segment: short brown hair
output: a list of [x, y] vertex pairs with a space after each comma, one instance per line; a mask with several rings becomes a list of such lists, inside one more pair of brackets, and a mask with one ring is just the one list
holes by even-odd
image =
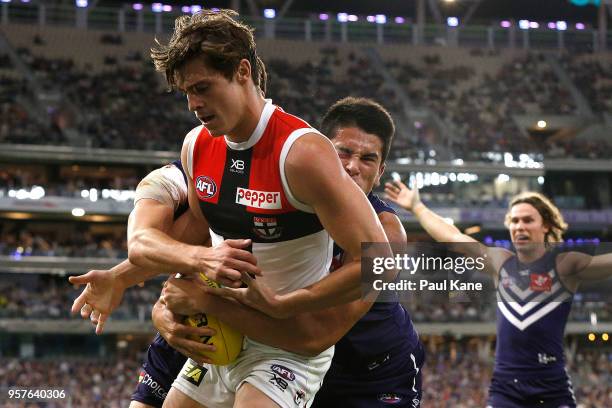
[[377, 136], [382, 141], [381, 163], [384, 164], [389, 154], [395, 131], [395, 126], [392, 117], [383, 106], [371, 99], [360, 97], [346, 97], [333, 104], [328, 110], [321, 123], [321, 130], [328, 138], [333, 139], [340, 127], [356, 127], [367, 133]]
[[162, 44], [156, 38], [155, 45], [151, 50], [151, 57], [154, 63], [156, 70], [165, 74], [166, 81], [171, 89], [177, 89], [176, 76], [177, 70], [188, 60], [194, 57], [202, 56], [207, 64], [230, 80], [237, 71], [239, 64], [242, 59], [248, 60], [251, 66], [251, 76], [255, 85], [259, 87], [265, 93], [267, 75], [263, 62], [257, 55], [252, 28], [234, 19], [239, 15], [232, 10], [223, 9], [218, 11], [204, 9], [192, 15], [184, 15], [176, 18], [174, 31], [167, 45]]
[[516, 205], [523, 203], [532, 205], [538, 212], [542, 218], [544, 225], [548, 227], [549, 231], [545, 235], [545, 243], [563, 242], [562, 234], [567, 230], [568, 225], [564, 220], [560, 210], [546, 197], [540, 193], [528, 191], [517, 195], [510, 200], [509, 208], [504, 222], [507, 228], [510, 223], [510, 210]]

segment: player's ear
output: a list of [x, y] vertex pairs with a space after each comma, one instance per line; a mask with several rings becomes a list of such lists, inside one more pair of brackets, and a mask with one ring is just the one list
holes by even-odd
[[379, 167], [378, 173], [375, 180], [374, 185], [376, 187], [378, 187], [380, 184], [380, 180], [382, 176], [384, 173], [386, 167], [385, 163], [382, 163]]
[[251, 70], [252, 68], [249, 61], [246, 59], [242, 59], [239, 63], [238, 68], [236, 74], [236, 78], [239, 83], [242, 84], [246, 83], [251, 77]]

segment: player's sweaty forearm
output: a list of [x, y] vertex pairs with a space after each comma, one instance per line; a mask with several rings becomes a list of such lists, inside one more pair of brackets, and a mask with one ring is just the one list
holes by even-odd
[[[160, 274], [177, 272], [182, 273], [193, 273], [199, 271], [198, 258], [207, 254], [205, 249], [198, 245], [206, 244], [209, 240], [208, 226], [188, 211], [172, 222], [172, 214], [165, 206], [161, 206], [148, 200], [148, 202], [139, 202], [134, 211], [135, 217], [130, 217], [128, 233], [128, 254], [131, 264], [147, 269], [152, 273]], [[154, 213], [159, 207], [163, 211], [162, 215]], [[159, 218], [170, 218], [167, 222], [161, 222]]]
[[431, 210], [422, 203], [420, 203], [411, 210], [420, 224], [430, 236], [439, 242], [445, 242], [449, 243], [454, 242], [475, 242], [475, 240], [467, 235], [462, 234], [458, 228], [450, 224], [437, 214]]
[[142, 230], [136, 231], [131, 238], [128, 253], [130, 262], [135, 265], [146, 269], [153, 273], [159, 274], [168, 273], [195, 273], [200, 270], [199, 259], [205, 255], [207, 251], [203, 248], [178, 241], [167, 234], [155, 228], [148, 228]]

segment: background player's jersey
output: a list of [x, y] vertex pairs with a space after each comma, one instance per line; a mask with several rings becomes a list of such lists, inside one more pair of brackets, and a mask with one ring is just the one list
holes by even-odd
[[571, 307], [573, 295], [562, 283], [556, 269], [556, 258], [559, 252], [558, 248], [547, 250], [545, 255], [533, 263], [522, 264], [515, 255], [510, 258], [500, 268], [498, 284], [496, 361], [494, 371], [494, 376], [508, 376], [520, 378], [532, 378], [565, 374], [563, 347], [563, 337], [565, 327]]
[[[412, 349], [417, 346], [419, 339], [408, 312], [397, 302], [375, 302], [370, 309], [349, 331], [337, 344], [333, 362], [342, 364], [344, 366], [349, 366], [359, 358], [370, 359], [384, 354], [390, 350], [402, 347]], [[396, 214], [394, 210], [374, 194], [370, 193], [367, 198], [377, 214], [384, 212]], [[334, 255], [336, 267], [341, 265], [342, 250], [336, 246], [334, 250]]]
[[284, 112], [268, 101], [265, 105], [257, 127], [245, 143], [234, 143], [223, 137], [213, 137], [205, 127], [196, 128], [197, 136], [191, 138], [189, 149], [191, 160], [186, 170], [191, 174], [202, 212], [209, 223], [213, 246], [225, 239], [251, 239], [253, 252], [264, 275], [260, 279], [275, 292], [282, 294], [307, 286], [323, 278], [328, 272], [332, 256], [332, 241], [312, 209], [294, 198], [289, 188], [284, 171], [285, 160], [292, 144], [304, 134], [319, 133], [300, 119]]

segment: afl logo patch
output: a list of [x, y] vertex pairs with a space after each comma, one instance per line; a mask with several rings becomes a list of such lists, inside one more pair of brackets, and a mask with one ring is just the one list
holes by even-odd
[[214, 181], [210, 177], [206, 176], [199, 176], [196, 180], [195, 185], [196, 191], [199, 198], [203, 200], [208, 199], [214, 196], [217, 191], [217, 187]]

